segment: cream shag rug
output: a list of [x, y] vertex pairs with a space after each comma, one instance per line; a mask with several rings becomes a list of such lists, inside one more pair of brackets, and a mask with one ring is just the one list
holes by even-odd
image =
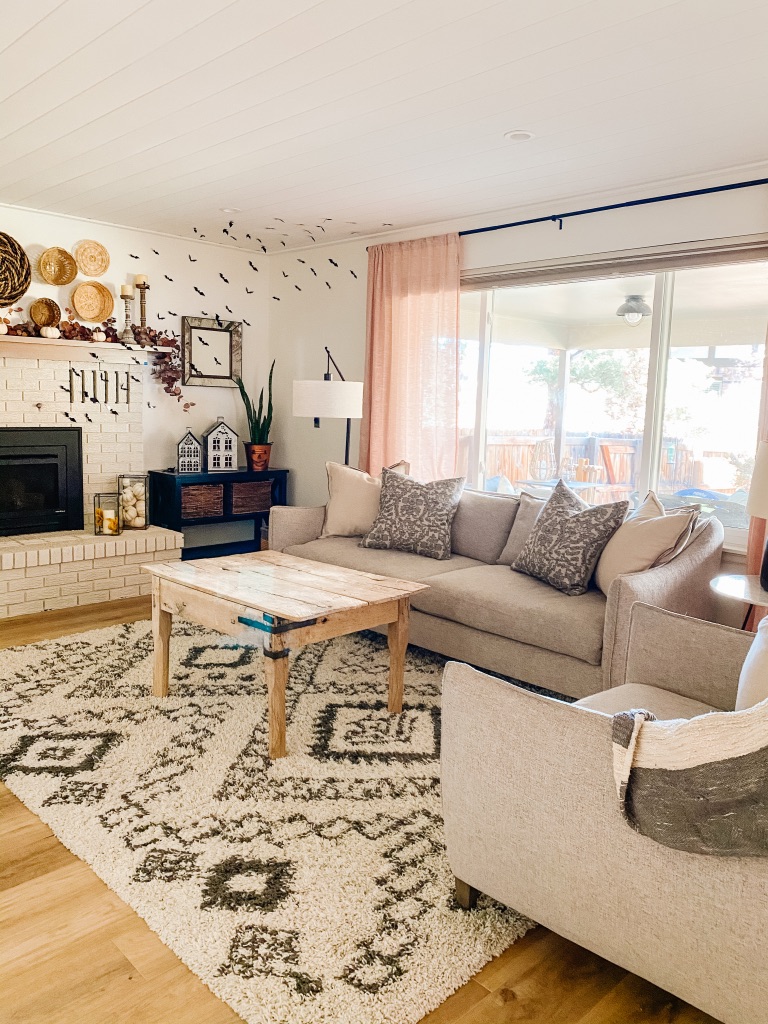
[[515, 913], [482, 897], [477, 910], [466, 914], [453, 900], [451, 875], [444, 850], [439, 787], [439, 698], [443, 659], [415, 649], [408, 651], [404, 713], [392, 717], [386, 710], [388, 655], [385, 640], [371, 633], [359, 634], [305, 648], [292, 660], [288, 696], [288, 758], [267, 761], [265, 699], [260, 651], [190, 624], [176, 623], [171, 648], [171, 696], [163, 701], [150, 697], [152, 645], [150, 623], [140, 622], [0, 652], [3, 697], [0, 712], [0, 773], [10, 789], [116, 892], [210, 988], [251, 1024], [413, 1024], [533, 925]]

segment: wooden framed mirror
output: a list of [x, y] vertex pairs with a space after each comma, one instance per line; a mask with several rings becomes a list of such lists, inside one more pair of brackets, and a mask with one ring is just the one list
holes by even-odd
[[195, 385], [229, 387], [236, 387], [234, 377], [242, 377], [242, 322], [202, 317], [184, 317], [182, 319], [182, 380], [184, 385]]

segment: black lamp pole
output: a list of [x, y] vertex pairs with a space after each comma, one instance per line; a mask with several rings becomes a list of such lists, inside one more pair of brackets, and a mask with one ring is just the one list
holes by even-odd
[[[334, 367], [340, 380], [346, 381], [338, 366], [331, 354], [329, 348], [325, 345], [325, 349], [327, 356], [327, 369], [324, 375], [324, 380], [332, 380], [331, 365]], [[345, 465], [349, 465], [350, 446], [351, 438], [351, 419], [347, 417], [346, 423], [345, 460]], [[315, 425], [319, 425], [319, 421], [316, 417]]]

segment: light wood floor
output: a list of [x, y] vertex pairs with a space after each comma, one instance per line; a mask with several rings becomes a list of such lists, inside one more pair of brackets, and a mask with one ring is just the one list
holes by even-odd
[[[83, 863], [63, 847], [47, 827], [0, 784], [0, 1020], [5, 1024], [235, 1024], [241, 1019], [205, 987], [133, 912]], [[621, 969], [540, 927], [498, 957], [422, 1022], [426, 1024], [648, 1024], [717, 1024], [713, 1019]], [[148, 617], [148, 598], [20, 618], [0, 625], [0, 648]]]

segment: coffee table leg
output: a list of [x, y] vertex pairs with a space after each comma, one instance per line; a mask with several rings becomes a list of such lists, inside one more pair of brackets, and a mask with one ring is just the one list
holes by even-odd
[[389, 712], [398, 713], [402, 711], [405, 656], [408, 643], [409, 609], [409, 598], [403, 598], [398, 603], [398, 618], [388, 625], [388, 641], [390, 660], [388, 707]]
[[160, 697], [168, 696], [169, 686], [169, 641], [172, 628], [172, 615], [161, 608], [160, 580], [154, 576], [153, 583], [152, 605], [153, 609], [153, 640], [154, 644], [153, 667], [153, 695]]
[[285, 701], [289, 667], [288, 650], [284, 645], [282, 637], [278, 635], [271, 635], [264, 640], [264, 668], [268, 699], [268, 718], [269, 740], [268, 753], [271, 760], [286, 756], [286, 706]]

